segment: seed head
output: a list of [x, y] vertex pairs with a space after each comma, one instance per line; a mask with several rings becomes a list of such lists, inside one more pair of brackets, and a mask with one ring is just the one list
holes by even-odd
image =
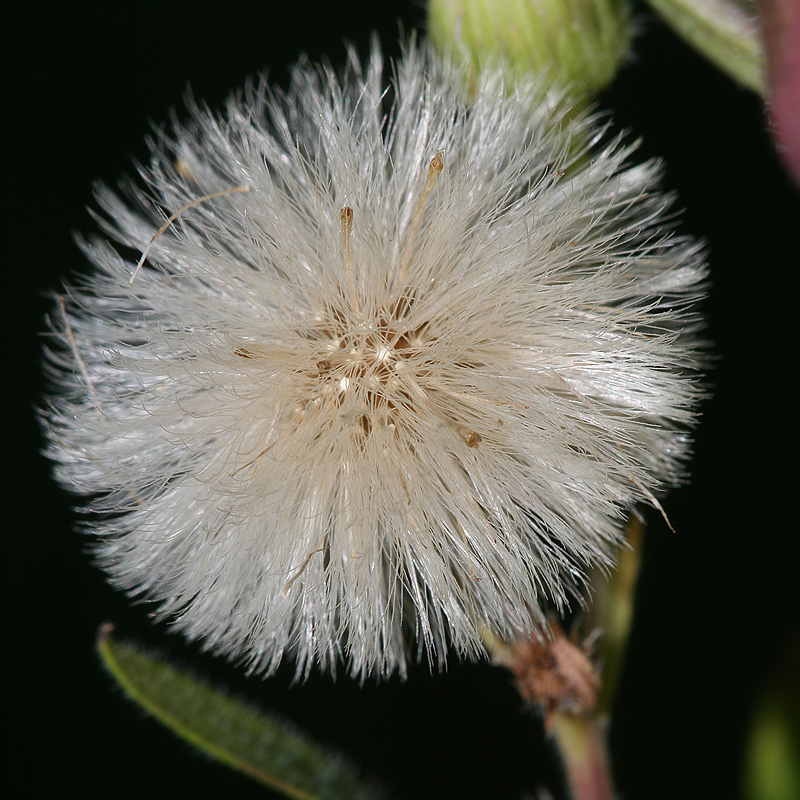
[[301, 62], [286, 94], [254, 84], [216, 115], [190, 102], [191, 120], [159, 134], [141, 183], [97, 191], [103, 236], [80, 243], [96, 269], [66, 290], [50, 320], [49, 371], [57, 389], [42, 415], [59, 481], [85, 497], [100, 560], [117, 586], [150, 600], [185, 633], [261, 672], [273, 671], [287, 653], [301, 674], [342, 661], [357, 676], [405, 669], [411, 639], [433, 663], [442, 664], [449, 644], [461, 655], [479, 654], [483, 625], [508, 638], [528, 634], [543, 621], [547, 604], [563, 604], [590, 564], [610, 563], [625, 515], [681, 479], [697, 402], [697, 301], [706, 272], [696, 243], [670, 231], [654, 165], [626, 166], [630, 149], [604, 139], [590, 116], [569, 116], [562, 100], [531, 85], [504, 86], [500, 73], [486, 72], [470, 97], [462, 87], [459, 69], [440, 62], [425, 46], [410, 45], [388, 91], [377, 46], [363, 69], [352, 51], [344, 75]]

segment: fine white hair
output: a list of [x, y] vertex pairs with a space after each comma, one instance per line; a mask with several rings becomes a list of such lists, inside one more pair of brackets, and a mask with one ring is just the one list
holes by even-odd
[[301, 675], [342, 662], [354, 676], [404, 671], [415, 640], [418, 654], [441, 666], [449, 646], [462, 656], [478, 655], [485, 627], [508, 639], [533, 632], [549, 605], [562, 606], [590, 565], [610, 565], [626, 515], [682, 480], [699, 399], [700, 321], [696, 308], [707, 275], [700, 245], [671, 229], [669, 199], [659, 192], [657, 164], [628, 165], [632, 150], [558, 95], [530, 85], [507, 86], [500, 71], [486, 71], [466, 89], [461, 71], [412, 42], [387, 80], [377, 45], [363, 67], [352, 50], [342, 76], [326, 65], [298, 64], [286, 93], [252, 84], [217, 114], [190, 102], [190, 119], [159, 133], [140, 181], [96, 192], [102, 235], [80, 243], [96, 270], [66, 288], [51, 319], [47, 364], [55, 388], [42, 415], [58, 480], [87, 499], [88, 522], [100, 561], [118, 587], [150, 600], [186, 635], [261, 672], [272, 672], [287, 654]]

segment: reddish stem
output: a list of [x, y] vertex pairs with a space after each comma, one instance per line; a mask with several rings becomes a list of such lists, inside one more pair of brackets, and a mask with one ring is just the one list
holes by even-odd
[[568, 786], [573, 800], [615, 800], [615, 796], [610, 768], [606, 738], [606, 724], [602, 721], [571, 716], [557, 712], [553, 717], [551, 731], [559, 745], [565, 769]]

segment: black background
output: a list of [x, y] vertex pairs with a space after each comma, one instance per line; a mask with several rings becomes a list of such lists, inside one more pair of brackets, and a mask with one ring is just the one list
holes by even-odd
[[[149, 121], [162, 121], [190, 84], [196, 96], [217, 107], [246, 77], [268, 67], [275, 81], [286, 82], [286, 68], [303, 51], [341, 61], [346, 37], [365, 53], [372, 29], [379, 32], [388, 52], [397, 53], [398, 19], [407, 31], [424, 23], [424, 7], [397, 1], [382, 3], [228, 3], [102, 4], [55, 10], [34, 3], [7, 17], [6, 77], [12, 96], [5, 110], [5, 199], [4, 253], [6, 344], [5, 484], [8, 488], [4, 564], [4, 632], [11, 743], [5, 783], [15, 796], [76, 790], [83, 797], [169, 796], [176, 798], [232, 793], [241, 798], [266, 796], [261, 787], [193, 752], [123, 698], [99, 666], [93, 644], [99, 623], [113, 619], [121, 632], [162, 648], [287, 717], [352, 757], [400, 797], [519, 797], [555, 775], [536, 715], [521, 708], [507, 674], [483, 664], [456, 664], [443, 676], [416, 667], [407, 682], [358, 685], [318, 675], [292, 688], [290, 667], [268, 680], [246, 680], [221, 660], [203, 657], [108, 587], [85, 553], [86, 542], [73, 530], [72, 500], [52, 484], [33, 410], [43, 390], [39, 351], [47, 291], [84, 264], [70, 234], [90, 230], [91, 181], [131, 172], [131, 155], [144, 159]], [[759, 683], [793, 630], [797, 631], [797, 563], [789, 551], [796, 534], [796, 294], [800, 193], [784, 175], [771, 148], [760, 102], [697, 57], [646, 11], [638, 6], [639, 31], [633, 58], [600, 102], [633, 137], [643, 137], [640, 155], [665, 157], [665, 186], [679, 193], [684, 230], [707, 240], [714, 284], [706, 309], [719, 360], [711, 378], [715, 397], [705, 404], [693, 465], [694, 481], [665, 500], [676, 534], [651, 513], [635, 627], [611, 737], [619, 789], [624, 798], [735, 798], [750, 709]]]

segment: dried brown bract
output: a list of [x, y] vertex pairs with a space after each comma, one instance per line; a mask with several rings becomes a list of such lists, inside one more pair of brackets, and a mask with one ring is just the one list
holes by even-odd
[[553, 714], [558, 711], [577, 716], [587, 715], [595, 708], [602, 682], [590, 658], [590, 647], [585, 643], [580, 643], [574, 633], [568, 637], [557, 622], [551, 621], [547, 638], [530, 638], [516, 643], [497, 660], [515, 675], [520, 693], [526, 701], [542, 707], [546, 726], [550, 727]]

